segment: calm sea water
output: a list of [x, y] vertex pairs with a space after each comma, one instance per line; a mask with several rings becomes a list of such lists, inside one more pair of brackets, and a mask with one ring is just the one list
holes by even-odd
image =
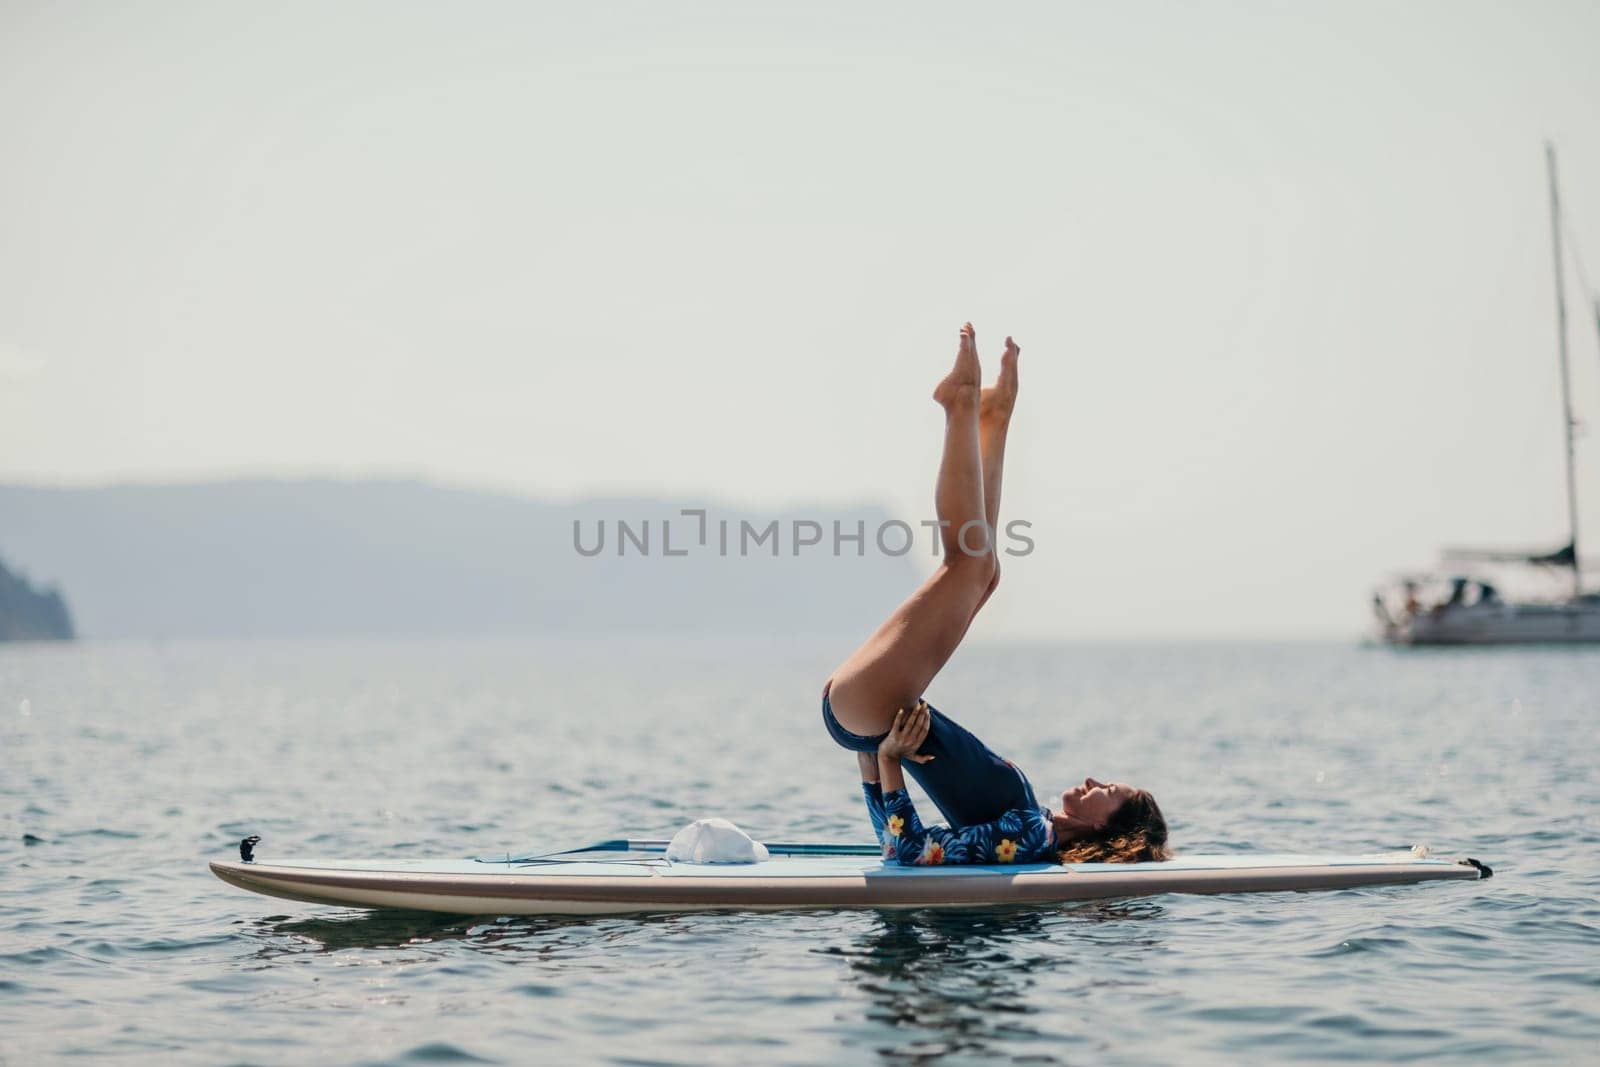
[[1145, 784], [1162, 800], [1182, 850], [1374, 850], [1424, 843], [1493, 864], [1493, 880], [1306, 894], [1162, 898], [1038, 908], [962, 912], [746, 914], [583, 920], [377, 914], [277, 901], [228, 888], [205, 870], [249, 832], [263, 836], [259, 855], [450, 856], [561, 845], [623, 832], [664, 837], [696, 816], [727, 815], [760, 837], [867, 839], [850, 755], [831, 746], [818, 723], [817, 693], [842, 644], [355, 642], [127, 643], [0, 647], [0, 1060], [18, 1065], [94, 1054], [147, 1063], [787, 1063], [1005, 1060], [1044, 1063], [1384, 1059], [1584, 1061], [1600, 1050], [1600, 652], [1556, 650], [1407, 653], [1343, 646], [1013, 646], [966, 649], [928, 695], [1027, 769], [1041, 791], [1091, 774]]

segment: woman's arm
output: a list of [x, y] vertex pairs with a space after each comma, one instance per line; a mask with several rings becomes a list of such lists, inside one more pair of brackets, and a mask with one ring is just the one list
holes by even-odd
[[891, 729], [879, 745], [878, 762], [886, 816], [886, 843], [893, 851], [893, 856], [901, 865], [936, 864], [949, 861], [963, 862], [949, 855], [950, 833], [947, 827], [924, 828], [906, 790], [901, 761], [906, 758], [923, 761], [931, 757], [918, 757], [914, 754], [928, 735], [930, 719], [925, 702], [912, 709], [898, 711]]
[[863, 780], [863, 790], [872, 823], [886, 858], [900, 858], [902, 847], [898, 835], [887, 831], [888, 814], [885, 805], [885, 791], [903, 793], [905, 789], [900, 760], [906, 757], [918, 762], [925, 762], [933, 757], [914, 755], [915, 751], [926, 738], [931, 723], [925, 702], [920, 704], [908, 714], [904, 709], [897, 712], [892, 729], [881, 743], [877, 753], [858, 753], [858, 762]]
[[879, 781], [878, 759], [875, 753], [858, 752], [858, 764], [862, 778], [862, 791], [875, 837], [883, 849], [886, 858], [891, 858], [896, 854], [891, 839], [886, 832], [886, 816], [882, 791]]
[[893, 855], [902, 865], [1033, 862], [1050, 857], [1052, 842], [1051, 826], [1042, 811], [1012, 810], [995, 821], [954, 830], [944, 826], [923, 827], [906, 790], [900, 759], [927, 760], [913, 755], [927, 735], [929, 718], [925, 704], [910, 712], [897, 714], [896, 723], [879, 747], [879, 766], [886, 825], [885, 844], [893, 848]]
[[940, 864], [948, 862], [964, 862], [952, 855], [951, 846], [952, 831], [942, 826], [924, 828], [906, 790], [902, 787], [884, 794], [886, 855], [903, 865]]
[[920, 702], [908, 712], [904, 709], [897, 711], [891, 728], [880, 743], [878, 751], [878, 768], [884, 792], [904, 791], [905, 786], [901, 766], [901, 759], [908, 759], [918, 763], [929, 762], [934, 756], [918, 755], [917, 751], [926, 739], [930, 730], [931, 718], [927, 703]]

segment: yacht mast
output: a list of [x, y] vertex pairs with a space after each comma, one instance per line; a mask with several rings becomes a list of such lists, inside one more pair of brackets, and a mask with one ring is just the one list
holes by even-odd
[[1578, 516], [1576, 494], [1574, 443], [1574, 421], [1572, 407], [1563, 276], [1560, 209], [1554, 147], [1547, 140], [1546, 149], [1551, 211], [1558, 336], [1564, 418], [1566, 465], [1566, 481], [1573, 577], [1573, 595], [1576, 600], [1581, 594], [1582, 572], [1578, 557]]

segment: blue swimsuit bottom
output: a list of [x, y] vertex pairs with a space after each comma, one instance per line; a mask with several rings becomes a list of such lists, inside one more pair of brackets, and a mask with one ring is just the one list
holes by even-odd
[[[930, 731], [919, 752], [936, 758], [924, 763], [905, 760], [903, 770], [923, 789], [953, 828], [993, 822], [1012, 809], [1038, 809], [1032, 786], [1021, 770], [995, 753], [976, 736], [930, 705]], [[846, 750], [874, 753], [887, 733], [871, 736], [859, 735], [844, 729], [834, 716], [829, 699], [831, 680], [822, 693], [822, 713], [825, 726], [832, 739]]]

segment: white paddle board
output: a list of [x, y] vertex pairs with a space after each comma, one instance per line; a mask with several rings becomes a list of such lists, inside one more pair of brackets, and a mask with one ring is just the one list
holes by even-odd
[[588, 915], [736, 910], [963, 907], [1044, 903], [1174, 893], [1203, 894], [1315, 890], [1487, 877], [1488, 870], [1472, 860], [1432, 859], [1406, 853], [1346, 856], [1273, 854], [1185, 855], [1165, 862], [1126, 864], [1058, 864], [904, 867], [860, 854], [775, 854], [765, 862], [735, 865], [699, 865], [672, 862], [651, 853], [610, 857], [595, 853], [534, 860], [294, 859], [269, 862], [213, 861], [210, 870], [228, 884], [270, 896], [327, 905], [424, 910], [469, 915]]

